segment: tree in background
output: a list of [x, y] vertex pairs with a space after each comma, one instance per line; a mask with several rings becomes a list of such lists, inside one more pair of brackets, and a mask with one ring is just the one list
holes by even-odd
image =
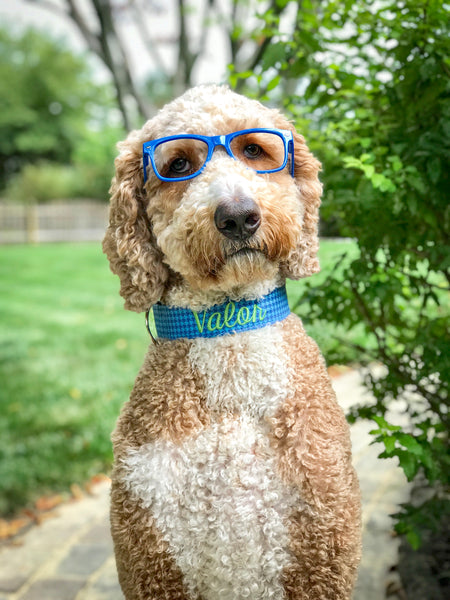
[[[84, 39], [90, 51], [101, 60], [111, 75], [115, 88], [118, 105], [123, 117], [124, 125], [127, 130], [131, 129], [134, 120], [130, 115], [137, 112], [142, 116], [146, 116], [146, 106], [133, 79], [125, 47], [118, 31], [116, 19], [116, 14], [123, 14], [123, 10], [133, 10], [138, 23], [143, 24], [144, 22], [141, 12], [141, 5], [137, 2], [130, 2], [128, 8], [126, 3], [112, 0], [91, 0], [82, 7], [78, 0], [64, 0], [63, 4], [50, 0], [27, 0], [31, 3], [37, 4], [71, 19], [77, 27]], [[129, 107], [130, 97], [134, 100], [135, 106]], [[82, 9], [87, 7], [87, 11]]]
[[[162, 98], [166, 99], [166, 89], [170, 96], [177, 96], [195, 83], [195, 71], [211, 46], [211, 31], [213, 26], [217, 27], [228, 54], [229, 62], [237, 67], [240, 72], [250, 72], [260, 61], [270, 43], [275, 30], [266, 26], [267, 15], [281, 16], [289, 2], [277, 0], [232, 0], [225, 2], [218, 0], [177, 0], [173, 14], [169, 8], [154, 0], [86, 0], [83, 4], [76, 0], [26, 0], [27, 2], [42, 6], [71, 20], [83, 37], [88, 47], [101, 61], [109, 72], [116, 91], [117, 102], [121, 112], [125, 129], [129, 130], [153, 114], [155, 95], [152, 89], [154, 83], [163, 94]], [[136, 77], [130, 55], [130, 47], [136, 43], [136, 39], [126, 39], [122, 31], [123, 22], [133, 23], [135, 34], [147, 52], [140, 60], [149, 62], [152, 67], [146, 95]], [[152, 22], [160, 13], [165, 13], [168, 20], [172, 17], [175, 22], [174, 34], [156, 30]], [[160, 97], [156, 92], [156, 100]]]

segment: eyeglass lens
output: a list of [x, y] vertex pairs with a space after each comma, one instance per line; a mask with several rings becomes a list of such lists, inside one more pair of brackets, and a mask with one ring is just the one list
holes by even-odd
[[[207, 159], [209, 149], [207, 144], [201, 140], [189, 138], [177, 138], [179, 139], [165, 141], [157, 146], [154, 151], [154, 160], [157, 174], [167, 178], [177, 178], [193, 176], [203, 167]], [[230, 141], [229, 150], [234, 158], [241, 161], [247, 166], [257, 171], [270, 172], [278, 169], [285, 163], [285, 145], [283, 139], [277, 134], [265, 132], [251, 132], [234, 136]]]

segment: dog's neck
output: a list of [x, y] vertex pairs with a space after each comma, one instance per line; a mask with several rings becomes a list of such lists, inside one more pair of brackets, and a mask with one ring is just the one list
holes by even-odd
[[228, 290], [214, 289], [200, 290], [192, 288], [187, 282], [182, 279], [176, 279], [168, 286], [167, 290], [161, 300], [162, 304], [173, 307], [190, 309], [196, 311], [206, 310], [216, 305], [220, 305], [230, 300], [236, 302], [243, 300], [254, 300], [265, 297], [274, 290], [285, 284], [285, 278], [279, 275], [275, 278], [257, 282], [251, 282], [237, 286]]

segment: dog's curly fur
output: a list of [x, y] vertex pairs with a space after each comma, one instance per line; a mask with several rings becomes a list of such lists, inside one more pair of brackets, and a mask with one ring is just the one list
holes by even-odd
[[[115, 461], [112, 492], [111, 523], [120, 582], [127, 600], [224, 600], [252, 599], [343, 600], [351, 598], [360, 552], [360, 502], [358, 485], [352, 465], [348, 427], [333, 393], [324, 363], [314, 342], [306, 336], [300, 320], [292, 314], [282, 322], [258, 330], [210, 339], [163, 341], [149, 351], [113, 435]], [[191, 90], [162, 109], [158, 115], [121, 143], [111, 193], [110, 221], [103, 246], [114, 272], [119, 275], [126, 308], [140, 312], [159, 302], [200, 311], [227, 299], [257, 299], [285, 282], [286, 278], [299, 279], [317, 271], [317, 227], [321, 188], [318, 176], [320, 165], [291, 125], [280, 113], [219, 86], [203, 86]], [[145, 141], [181, 133], [217, 135], [254, 127], [290, 129], [295, 137], [294, 177], [286, 170], [260, 175], [218, 149], [202, 173], [190, 181], [164, 183], [150, 173], [146, 186], [143, 182], [142, 145]], [[228, 239], [215, 225], [214, 214], [222, 201], [238, 201], [251, 197], [261, 216], [260, 226], [246, 242]]]

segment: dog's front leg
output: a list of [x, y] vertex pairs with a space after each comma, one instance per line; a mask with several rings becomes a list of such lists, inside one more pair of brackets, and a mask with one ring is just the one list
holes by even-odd
[[192, 596], [188, 594], [183, 583], [182, 574], [168, 550], [168, 545], [161, 536], [149, 511], [141, 507], [137, 501], [133, 499], [123, 485], [114, 479], [112, 484], [111, 501], [111, 529], [115, 548], [116, 562], [120, 584], [126, 600], [193, 600]]
[[115, 460], [112, 476], [111, 507], [111, 528], [120, 583], [126, 600], [197, 600], [196, 596], [187, 592], [182, 573], [176, 562], [166, 537], [161, 530], [166, 514], [170, 518], [170, 487], [165, 480], [172, 462], [169, 455], [155, 452], [166, 467], [151, 462], [146, 448], [155, 448], [169, 439], [176, 445], [197, 432], [208, 422], [208, 416], [203, 408], [196, 376], [187, 361], [189, 345], [184, 339], [172, 344], [161, 344], [158, 349], [150, 348], [136, 381], [129, 401], [124, 405], [112, 438]]
[[295, 560], [285, 571], [285, 587], [288, 600], [347, 600], [351, 598], [361, 552], [360, 529], [360, 496], [358, 483], [351, 461], [351, 451], [349, 429], [342, 411], [338, 405], [324, 363], [315, 343], [306, 337], [300, 324], [296, 324], [291, 316], [290, 328], [285, 330], [285, 339], [288, 338], [292, 365], [294, 391], [279, 410], [272, 422], [272, 443], [278, 455], [278, 466], [282, 480], [298, 489], [303, 504], [292, 516], [290, 522], [291, 551]]

